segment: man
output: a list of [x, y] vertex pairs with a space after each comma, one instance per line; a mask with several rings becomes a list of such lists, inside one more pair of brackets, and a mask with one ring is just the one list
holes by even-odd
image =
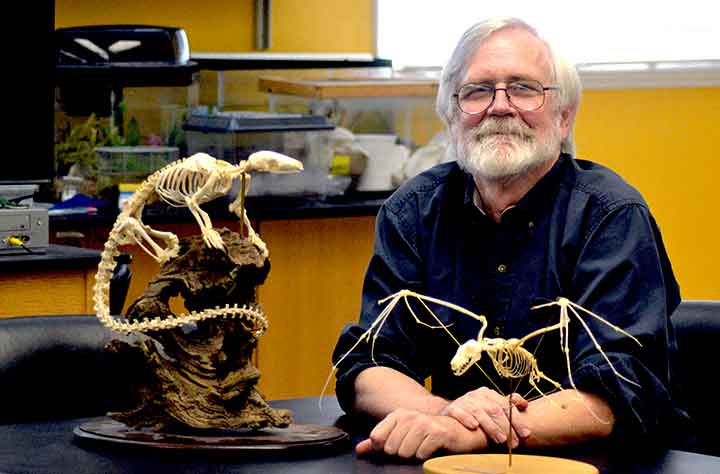
[[[570, 322], [568, 363], [578, 391], [545, 386], [540, 397], [501, 379], [489, 364], [455, 377], [449, 363], [458, 345], [415, 305], [420, 325], [403, 305], [398, 305], [381, 328], [371, 356], [371, 343], [360, 343], [338, 366], [337, 395], [344, 410], [364, 413], [381, 420], [356, 450], [360, 454], [375, 452], [425, 459], [438, 450], [470, 452], [509, 441], [513, 446], [539, 447], [575, 443], [602, 437], [663, 436], [673, 418], [683, 414], [675, 408], [670, 391], [670, 356], [676, 341], [668, 318], [680, 301], [679, 290], [653, 217], [641, 196], [615, 173], [595, 163], [573, 159], [572, 127], [579, 102], [580, 84], [574, 68], [561, 60], [530, 26], [514, 18], [481, 22], [465, 32], [442, 74], [436, 109], [445, 122], [457, 161], [440, 165], [410, 180], [388, 199], [378, 214], [375, 247], [365, 280], [360, 324], [344, 328], [334, 354], [335, 362], [350, 349], [383, 309], [377, 301], [404, 288], [459, 305], [488, 318], [487, 337], [517, 338], [559, 322], [558, 310], [529, 308], [564, 297], [596, 313], [633, 336], [642, 344], [588, 316], [585, 322], [613, 366], [607, 363], [578, 319]], [[540, 371], [569, 388], [568, 366], [556, 331], [530, 340], [526, 348], [535, 354]], [[436, 305], [432, 309], [460, 342], [478, 337], [479, 321]], [[512, 392], [514, 408], [510, 417], [507, 393]], [[431, 375], [432, 393], [422, 384]], [[619, 379], [614, 368], [631, 382]]]

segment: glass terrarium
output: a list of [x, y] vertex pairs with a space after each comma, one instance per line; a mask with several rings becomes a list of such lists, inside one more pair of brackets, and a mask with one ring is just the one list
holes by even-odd
[[259, 173], [253, 176], [253, 183], [248, 195], [311, 195], [324, 196], [327, 190], [333, 154], [330, 142], [330, 136], [335, 127], [323, 116], [300, 114], [287, 114], [247, 111], [210, 112], [198, 108], [185, 120], [183, 127], [187, 144], [188, 154], [203, 152], [234, 164], [247, 159], [252, 153], [262, 150], [270, 150], [284, 154], [302, 162], [304, 168], [301, 173], [290, 175], [278, 175], [270, 173]]

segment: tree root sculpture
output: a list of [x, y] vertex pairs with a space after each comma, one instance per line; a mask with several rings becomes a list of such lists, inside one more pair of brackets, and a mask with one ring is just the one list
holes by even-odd
[[[184, 427], [207, 429], [259, 429], [267, 427], [286, 427], [292, 422], [289, 410], [277, 410], [269, 407], [256, 387], [260, 374], [250, 361], [259, 336], [268, 326], [261, 307], [255, 303], [256, 287], [263, 283], [269, 271], [269, 261], [258, 247], [234, 232], [222, 228], [217, 233], [224, 245], [224, 251], [207, 245], [202, 235], [179, 240], [178, 255], [165, 263], [158, 274], [150, 281], [143, 295], [132, 304], [128, 311], [128, 320], [135, 321], [151, 317], [174, 318], [169, 304], [171, 297], [182, 296], [188, 310], [197, 311], [215, 303], [227, 306], [216, 309], [224, 316], [197, 322], [191, 331], [187, 327], [161, 331], [150, 331], [132, 344], [115, 340], [109, 344], [110, 350], [145, 361], [135, 391], [140, 403], [135, 409], [121, 413], [111, 413], [111, 417], [132, 427], [150, 427], [157, 429]], [[233, 313], [233, 308], [240, 308], [242, 312]]]

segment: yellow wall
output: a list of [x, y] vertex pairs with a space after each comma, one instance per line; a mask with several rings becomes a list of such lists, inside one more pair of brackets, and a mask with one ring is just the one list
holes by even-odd
[[[671, 88], [665, 89], [588, 90], [584, 92], [576, 129], [578, 156], [605, 164], [620, 173], [645, 196], [659, 224], [685, 299], [720, 299], [720, 247], [717, 243], [720, 232], [716, 209], [720, 201], [715, 180], [720, 174], [715, 128], [720, 114], [720, 88]], [[192, 51], [245, 52], [253, 50], [254, 0], [216, 0], [202, 3], [186, 0], [167, 1], [115, 0], [100, 2], [85, 0], [56, 0], [56, 23], [57, 27], [87, 24], [114, 23], [142, 23], [181, 26], [187, 31]], [[370, 52], [374, 50], [372, 34], [373, 0], [359, 0], [332, 2], [325, 0], [273, 0], [273, 52]], [[229, 102], [241, 97], [246, 101], [257, 92], [254, 75], [250, 80], [237, 70], [225, 77]], [[214, 81], [214, 76], [203, 73], [200, 87], [207, 103], [214, 99], [214, 83], [207, 88], [201, 83]], [[262, 106], [262, 98], [256, 95], [250, 101], [255, 105]], [[425, 131], [420, 144], [431, 135]]]
[[584, 92], [576, 127], [578, 156], [605, 164], [620, 173], [644, 195], [659, 225], [685, 299], [720, 299], [720, 224], [718, 218], [720, 163], [718, 152], [717, 122], [720, 117], [720, 87], [710, 88], [694, 88], [589, 90]]
[[[717, 124], [720, 119], [720, 87], [691, 88], [687, 87], [637, 88], [584, 90], [575, 128], [578, 157], [604, 164], [617, 172], [641, 192], [647, 201], [660, 228], [684, 299], [720, 299], [720, 219], [716, 216], [720, 200], [720, 159]], [[431, 135], [422, 133], [441, 127], [432, 110], [427, 109], [427, 117], [412, 124], [416, 143], [426, 143]]]
[[[254, 52], [254, 6], [255, 0], [212, 0], [201, 2], [194, 0], [103, 0], [56, 0], [56, 27], [104, 24], [143, 24], [181, 27], [186, 31], [192, 52]], [[374, 50], [373, 31], [368, 25], [372, 25], [373, 0], [347, 0], [339, 1], [317, 0], [272, 0], [272, 47], [261, 52], [348, 53], [369, 53]]]

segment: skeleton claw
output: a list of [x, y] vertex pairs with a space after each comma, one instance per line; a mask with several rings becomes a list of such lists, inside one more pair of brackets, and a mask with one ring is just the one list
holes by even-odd
[[224, 251], [225, 249], [225, 245], [219, 233], [215, 229], [209, 228], [211, 229], [203, 229], [203, 240], [209, 247]]

